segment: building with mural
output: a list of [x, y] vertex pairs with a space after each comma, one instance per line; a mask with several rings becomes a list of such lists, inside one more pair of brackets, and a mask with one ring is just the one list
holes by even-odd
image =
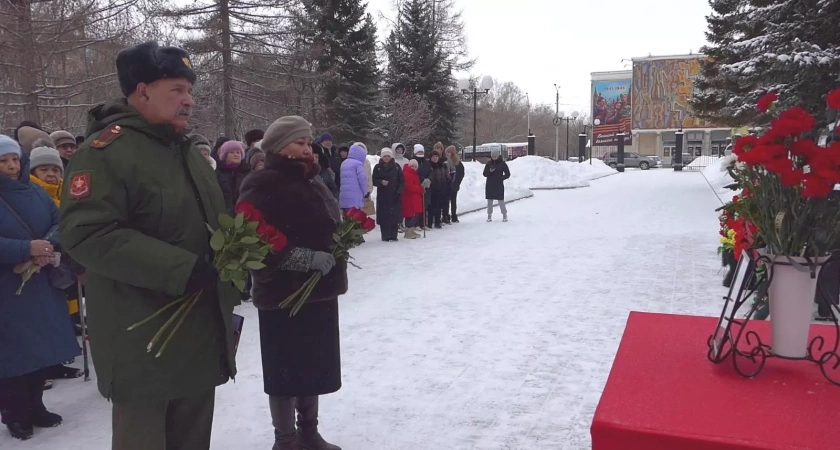
[[676, 142], [676, 132], [681, 129], [684, 133], [684, 153], [688, 153], [695, 157], [705, 155], [722, 155], [729, 141], [732, 129], [718, 126], [711, 122], [693, 116], [689, 103], [694, 91], [694, 81], [700, 72], [700, 64], [704, 55], [683, 55], [636, 58], [632, 59], [631, 112], [631, 131], [637, 152], [646, 155], [659, 155], [666, 164], [670, 162]]

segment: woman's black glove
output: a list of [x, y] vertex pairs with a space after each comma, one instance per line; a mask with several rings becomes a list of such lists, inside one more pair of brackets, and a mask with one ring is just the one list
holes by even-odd
[[205, 288], [213, 285], [219, 281], [220, 277], [219, 273], [212, 264], [199, 257], [194, 266], [187, 282], [184, 294], [186, 296], [196, 293]]

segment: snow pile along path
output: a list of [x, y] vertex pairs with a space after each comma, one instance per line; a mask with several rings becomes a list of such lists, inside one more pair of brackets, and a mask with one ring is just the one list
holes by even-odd
[[731, 197], [729, 196], [738, 193], [726, 187], [735, 182], [726, 169], [727, 165], [732, 161], [732, 157], [721, 157], [712, 162], [706, 167], [701, 172], [718, 197], [724, 202], [728, 201]]
[[700, 156], [687, 165], [683, 168], [688, 171], [701, 171], [705, 168], [722, 158], [714, 156]]
[[[564, 189], [590, 186], [588, 181], [617, 173], [614, 169], [609, 167], [599, 160], [593, 160], [593, 164], [585, 163], [573, 163], [565, 161], [555, 162], [549, 159], [537, 156], [524, 156], [508, 162], [512, 177], [505, 182], [505, 200], [509, 202], [532, 196], [532, 189]], [[465, 170], [465, 178], [462, 182], [458, 197], [458, 209], [463, 213], [480, 209], [486, 207], [484, 168], [485, 164], [478, 162], [464, 162]], [[379, 156], [369, 155], [368, 159], [373, 167], [379, 162]], [[375, 200], [376, 188], [371, 196]]]

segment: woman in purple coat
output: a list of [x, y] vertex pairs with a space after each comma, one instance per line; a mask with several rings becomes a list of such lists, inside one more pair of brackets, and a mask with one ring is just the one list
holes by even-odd
[[364, 168], [364, 163], [366, 159], [367, 153], [361, 146], [355, 144], [350, 147], [348, 158], [341, 164], [339, 203], [340, 208], [344, 210], [352, 208], [362, 208], [364, 204], [364, 198], [367, 193], [367, 175]]

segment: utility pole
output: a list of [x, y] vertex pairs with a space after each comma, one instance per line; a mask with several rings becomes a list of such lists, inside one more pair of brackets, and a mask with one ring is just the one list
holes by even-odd
[[531, 134], [530, 121], [530, 102], [529, 95], [526, 91], [527, 111], [527, 124], [528, 136], [532, 135]]
[[[555, 126], [556, 133], [555, 134], [555, 161], [559, 161], [559, 127]], [[554, 84], [556, 91], [556, 105], [555, 120], [559, 119], [559, 92], [560, 86]]]

